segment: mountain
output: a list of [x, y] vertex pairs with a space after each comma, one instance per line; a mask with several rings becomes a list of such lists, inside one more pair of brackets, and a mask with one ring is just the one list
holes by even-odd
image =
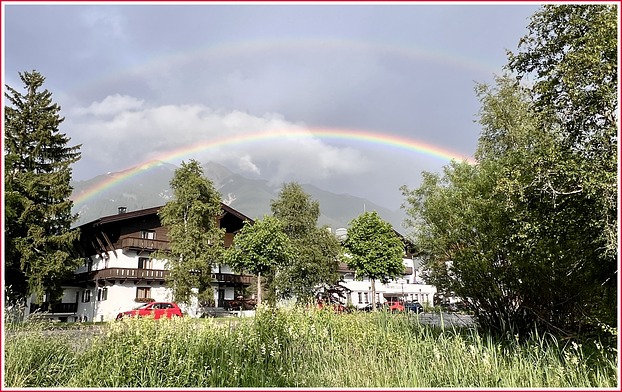
[[[177, 167], [171, 164], [160, 162], [144, 170], [130, 169], [126, 171], [100, 175], [88, 180], [73, 182], [74, 213], [80, 214], [76, 225], [80, 225], [108, 215], [116, 214], [119, 207], [125, 207], [130, 211], [162, 205], [172, 198], [172, 193], [169, 184]], [[268, 180], [247, 178], [230, 170], [225, 166], [212, 162], [203, 164], [204, 172], [221, 194], [224, 202], [244, 214], [254, 219], [271, 213], [270, 206], [271, 200], [277, 199], [282, 185], [272, 185]], [[310, 184], [301, 184], [304, 190], [320, 203], [320, 211], [319, 224], [328, 226], [334, 229], [347, 226], [350, 221], [365, 211], [377, 211], [382, 218], [389, 222], [399, 231], [403, 231], [401, 224], [405, 216], [402, 211], [393, 211], [373, 203], [366, 199], [346, 194], [338, 194], [322, 189]]]

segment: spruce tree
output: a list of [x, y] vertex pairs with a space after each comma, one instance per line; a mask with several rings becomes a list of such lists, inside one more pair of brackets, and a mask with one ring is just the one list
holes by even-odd
[[55, 300], [62, 291], [60, 285], [73, 271], [80, 261], [71, 255], [72, 243], [79, 233], [70, 227], [76, 216], [71, 214], [72, 202], [69, 198], [72, 192], [70, 184], [72, 172], [71, 165], [80, 159], [80, 145], [69, 146], [70, 138], [58, 129], [65, 118], [59, 116], [60, 106], [52, 101], [52, 94], [47, 90], [40, 91], [46, 78], [36, 71], [19, 73], [24, 86], [25, 95], [7, 85], [5, 95], [9, 104], [5, 109], [5, 166], [4, 170], [5, 200], [5, 267], [4, 271], [7, 299], [10, 303], [24, 299], [31, 294], [36, 294], [35, 302], [40, 303], [46, 293], [50, 295], [49, 299]]

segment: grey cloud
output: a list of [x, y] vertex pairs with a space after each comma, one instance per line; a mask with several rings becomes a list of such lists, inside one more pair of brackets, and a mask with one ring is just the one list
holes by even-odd
[[[75, 143], [83, 143], [83, 158], [74, 168], [79, 179], [129, 166], [198, 140], [209, 130], [216, 136], [243, 129], [225, 125], [227, 121], [237, 121], [250, 129], [277, 124], [298, 127], [352, 128], [402, 135], [471, 155], [475, 150], [479, 129], [473, 122], [479, 106], [473, 91], [474, 81], [489, 83], [505, 62], [505, 48], [514, 49], [537, 5], [464, 5], [414, 4], [304, 5], [152, 4], [92, 4], [69, 5], [23, 4], [4, 6], [5, 82], [19, 88], [18, 72], [36, 69], [46, 76], [46, 86], [61, 105], [65, 130]], [[214, 151], [204, 159], [216, 158], [252, 175], [276, 179], [313, 180], [330, 190], [368, 196], [395, 206], [401, 198], [396, 188], [403, 184], [417, 185], [421, 170], [437, 171], [447, 162], [411, 154], [387, 154], [383, 147], [318, 140], [299, 152], [301, 157], [322, 169], [315, 176], [291, 156], [292, 144], [276, 143], [263, 150], [241, 145], [229, 151]]]

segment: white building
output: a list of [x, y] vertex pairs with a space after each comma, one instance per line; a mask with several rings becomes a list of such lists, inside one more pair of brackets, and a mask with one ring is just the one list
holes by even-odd
[[[80, 239], [75, 245], [75, 251], [83, 257], [85, 263], [76, 269], [73, 279], [65, 284], [62, 300], [58, 303], [35, 305], [28, 302], [26, 308], [26, 315], [39, 309], [50, 309], [44, 316], [61, 321], [104, 321], [113, 320], [119, 312], [132, 309], [145, 302], [156, 301], [172, 301], [172, 291], [165, 285], [169, 273], [163, 260], [154, 259], [150, 257], [154, 251], [168, 249], [169, 243], [167, 231], [161, 224], [157, 213], [160, 207], [155, 207], [136, 211], [128, 212], [120, 208], [118, 214], [101, 218], [80, 226]], [[239, 295], [255, 280], [254, 276], [234, 274], [227, 265], [215, 266], [212, 272], [214, 294], [213, 307], [224, 307], [227, 301], [233, 300]], [[225, 229], [225, 247], [231, 246], [235, 234], [243, 227], [244, 222], [253, 220], [223, 204], [223, 214], [218, 218], [220, 227]], [[192, 316], [197, 316], [198, 305], [194, 304], [182, 310]]]

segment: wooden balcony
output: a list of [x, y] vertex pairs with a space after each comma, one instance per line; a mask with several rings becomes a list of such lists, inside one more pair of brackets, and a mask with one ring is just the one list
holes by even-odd
[[160, 240], [149, 239], [134, 237], [126, 237], [121, 240], [121, 246], [124, 251], [129, 250], [148, 250], [152, 251], [159, 250], [166, 250], [170, 249], [169, 242]]
[[255, 276], [247, 275], [228, 274], [222, 273], [216, 273], [211, 275], [214, 282], [223, 283], [233, 283], [249, 285], [256, 281]]
[[[122, 280], [165, 282], [169, 275], [169, 270], [125, 268], [113, 268], [115, 267], [78, 274], [75, 276], [74, 283], [84, 283], [100, 281], [113, 281]], [[255, 282], [256, 278], [251, 275], [242, 275], [222, 273], [216, 273], [211, 275], [214, 282], [223, 283], [231, 283], [249, 285]]]
[[92, 271], [76, 275], [75, 280], [78, 282], [86, 282], [120, 280], [149, 281], [154, 281], [163, 282], [169, 275], [169, 270], [142, 269], [132, 268], [113, 268]]
[[48, 308], [49, 304], [45, 302], [41, 304], [30, 304], [30, 313], [39, 312], [47, 312], [53, 314], [75, 314], [77, 311], [78, 303], [53, 303], [50, 308]]

